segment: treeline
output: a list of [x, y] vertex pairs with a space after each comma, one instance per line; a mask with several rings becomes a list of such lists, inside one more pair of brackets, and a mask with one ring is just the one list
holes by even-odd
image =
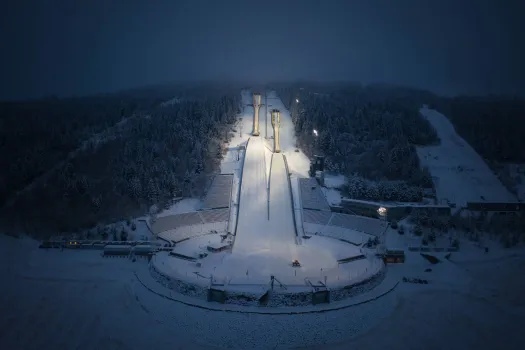
[[[193, 89], [191, 93], [183, 92], [175, 103], [160, 107], [159, 103], [176, 96], [160, 96], [156, 94], [138, 99], [140, 106], [136, 105], [132, 118], [128, 118], [119, 124], [118, 133], [107, 133], [71, 158], [66, 160], [61, 167], [42, 183], [37, 183], [31, 190], [21, 193], [12, 204], [3, 210], [2, 215], [11, 227], [22, 225], [23, 231], [36, 233], [42, 236], [59, 232], [68, 232], [147, 213], [152, 204], [162, 207], [175, 196], [189, 195], [203, 188], [209, 174], [216, 170], [222, 156], [224, 144], [229, 138], [231, 125], [235, 122], [241, 101], [239, 90], [211, 89]], [[90, 134], [108, 127], [122, 119], [121, 114], [106, 122], [91, 116], [107, 113], [100, 106], [87, 103], [88, 111], [80, 111], [71, 106], [76, 123], [85, 123], [81, 116], [94, 120]], [[59, 120], [46, 115], [45, 108], [39, 115], [48, 122], [39, 122], [39, 128], [32, 127], [35, 133], [42, 132], [44, 142], [60, 125], [55, 125]], [[23, 140], [12, 139], [9, 148], [24, 147]], [[41, 149], [42, 156], [51, 158], [49, 154], [54, 152], [54, 148]], [[114, 95], [117, 107], [125, 94]], [[79, 145], [78, 136], [71, 143], [67, 150]], [[138, 96], [135, 91], [128, 96], [130, 103]], [[54, 164], [50, 159], [47, 168]], [[55, 163], [61, 157], [54, 156]], [[39, 114], [35, 106], [35, 115]]]
[[93, 135], [103, 131], [136, 112], [149, 110], [162, 101], [181, 93], [182, 88], [160, 88], [139, 89], [113, 94], [103, 94], [94, 96], [60, 99], [54, 97], [28, 101], [0, 102], [0, 165], [0, 208], [9, 199], [39, 176], [45, 173], [59, 162], [65, 160], [68, 154], [79, 147]]
[[454, 125], [457, 132], [484, 158], [491, 162], [506, 162], [525, 163], [525, 125], [524, 121], [525, 113], [525, 100], [516, 98], [491, 96], [483, 97], [471, 97], [463, 96], [449, 99], [442, 98], [432, 106], [449, 118]]
[[[318, 153], [326, 155], [326, 169], [342, 173], [348, 177], [348, 182], [344, 189], [352, 198], [382, 200], [417, 201], [422, 200], [422, 187], [433, 187], [429, 169], [421, 169], [415, 146], [433, 144], [440, 141], [435, 130], [419, 113], [421, 102], [427, 95], [432, 98], [431, 94], [415, 90], [378, 85], [367, 87], [356, 85], [331, 87], [319, 86], [313, 88], [306, 86], [282, 87], [278, 91], [284, 102], [289, 108], [295, 128], [299, 147], [309, 156]], [[318, 133], [318, 137], [313, 134], [314, 128]]]

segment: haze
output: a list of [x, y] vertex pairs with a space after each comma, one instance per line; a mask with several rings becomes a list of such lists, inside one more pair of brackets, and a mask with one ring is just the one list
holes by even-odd
[[3, 62], [0, 66], [0, 99], [17, 99], [52, 95], [65, 96], [96, 93], [167, 82], [204, 80], [232, 80], [244, 82], [303, 79], [394, 83], [424, 88], [446, 95], [462, 93], [478, 94], [493, 93], [525, 94], [525, 50], [522, 35], [525, 31], [523, 1], [431, 0], [366, 1], [304, 0], [255, 1], [244, 0], [130, 1], [93, 0], [85, 1], [61, 0], [18, 0], [0, 5], [1, 47]]

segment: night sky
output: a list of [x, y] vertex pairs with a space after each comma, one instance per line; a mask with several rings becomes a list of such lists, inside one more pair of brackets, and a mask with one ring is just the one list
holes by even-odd
[[247, 82], [262, 82], [293, 79], [383, 82], [420, 87], [444, 94], [471, 93], [502, 93], [525, 94], [525, 19], [525, 0], [342, 0], [285, 0], [273, 1], [229, 0], [145, 0], [6, 0], [0, 6], [0, 43], [2, 58], [0, 69], [0, 99], [13, 99], [54, 95], [63, 96], [102, 92], [167, 82], [205, 80], [225, 80]]

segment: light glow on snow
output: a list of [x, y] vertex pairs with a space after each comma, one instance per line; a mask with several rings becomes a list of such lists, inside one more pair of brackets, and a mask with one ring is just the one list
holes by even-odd
[[[238, 222], [231, 252], [210, 253], [207, 257], [199, 259], [198, 275], [194, 275], [196, 263], [171, 257], [166, 253], [157, 254], [154, 263], [157, 268], [169, 275], [190, 279], [192, 283], [207, 284], [203, 276], [213, 276], [213, 279], [227, 283], [231, 289], [233, 285], [252, 285], [256, 288], [268, 283], [272, 275], [284, 283], [308, 290], [309, 286], [304, 284], [305, 279], [322, 280], [326, 278], [332, 286], [343, 286], [376, 273], [382, 267], [378, 259], [366, 259], [340, 265], [337, 260], [362, 255], [359, 247], [328, 237], [312, 237], [298, 245], [303, 234], [303, 227], [297, 176], [307, 176], [310, 160], [300, 152], [296, 152], [296, 143], [291, 116], [273, 90], [267, 94], [273, 106], [281, 111], [282, 153], [271, 153], [271, 148], [262, 137], [250, 137], [253, 108], [248, 106], [242, 115], [236, 128], [242, 127], [243, 131], [230, 142], [229, 149], [235, 149], [242, 141], [246, 148], [240, 161], [228, 157], [222, 162], [234, 164], [235, 176], [239, 177], [242, 165], [242, 181], [238, 206], [232, 210], [232, 220], [238, 215]], [[176, 245], [173, 252], [192, 257], [198, 257], [200, 253], [205, 253], [207, 244], [220, 242], [220, 235], [202, 235]], [[242, 92], [244, 105], [248, 105], [252, 97], [249, 92]], [[285, 165], [284, 155], [286, 156], [292, 175], [289, 181]], [[294, 225], [294, 210], [297, 217], [296, 222], [298, 229], [297, 238]], [[299, 260], [301, 267], [292, 267], [293, 260]], [[230, 224], [230, 231], [235, 233], [233, 220]], [[295, 203], [291, 203], [293, 194]]]

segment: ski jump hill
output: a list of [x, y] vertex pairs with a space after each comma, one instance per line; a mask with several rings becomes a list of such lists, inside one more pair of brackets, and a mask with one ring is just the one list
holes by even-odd
[[248, 143], [243, 169], [243, 179], [238, 210], [239, 216], [233, 252], [248, 257], [262, 253], [272, 252], [282, 258], [286, 257], [286, 261], [291, 262], [293, 258], [289, 248], [295, 244], [295, 229], [293, 221], [292, 200], [284, 158], [282, 154], [278, 153], [272, 154], [270, 167], [269, 178], [266, 178], [265, 149], [262, 138], [251, 138]]

